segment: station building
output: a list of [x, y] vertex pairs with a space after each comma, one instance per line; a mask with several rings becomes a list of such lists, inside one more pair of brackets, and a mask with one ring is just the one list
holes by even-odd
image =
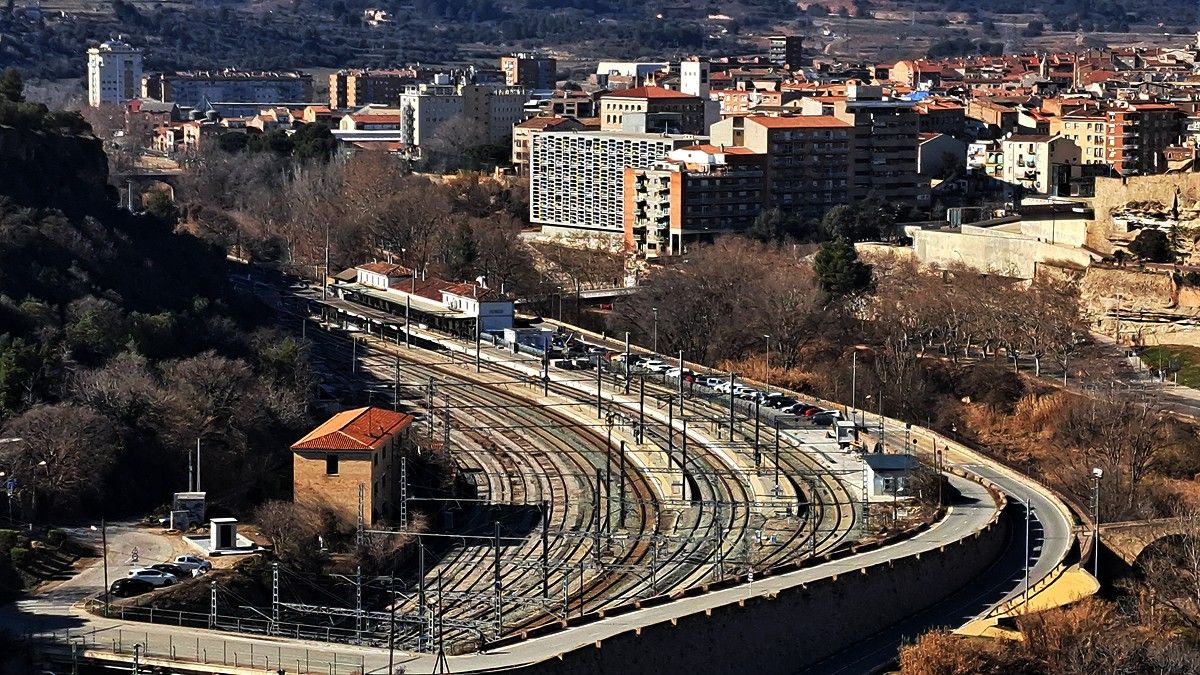
[[363, 264], [334, 276], [331, 288], [334, 298], [323, 303], [327, 310], [332, 310], [337, 318], [354, 323], [363, 323], [382, 332], [384, 337], [399, 337], [403, 326], [410, 322], [419, 328], [436, 331], [464, 338], [473, 338], [476, 332], [498, 335], [513, 327], [514, 303], [495, 289], [489, 288], [482, 279], [472, 282], [454, 282], [432, 277], [425, 277], [402, 265], [379, 262]]

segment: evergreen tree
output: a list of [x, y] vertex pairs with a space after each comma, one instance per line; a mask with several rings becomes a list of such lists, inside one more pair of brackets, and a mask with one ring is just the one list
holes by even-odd
[[873, 284], [872, 267], [860, 260], [852, 243], [843, 237], [838, 237], [823, 244], [815, 256], [813, 265], [819, 285], [824, 292], [833, 297], [842, 297], [856, 294], [870, 289]]
[[448, 271], [456, 280], [469, 279], [473, 273], [478, 256], [478, 251], [471, 226], [465, 221], [461, 221], [446, 246], [445, 257]]

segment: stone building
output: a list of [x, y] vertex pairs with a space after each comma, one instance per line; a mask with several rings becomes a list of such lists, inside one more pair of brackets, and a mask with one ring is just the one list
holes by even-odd
[[340, 412], [292, 445], [294, 501], [297, 505], [329, 509], [345, 522], [356, 523], [359, 515], [359, 490], [362, 485], [362, 516], [364, 525], [369, 527], [380, 519], [392, 516], [397, 504], [400, 457], [412, 443], [411, 426], [414, 418], [407, 414], [371, 407], [363, 407]]

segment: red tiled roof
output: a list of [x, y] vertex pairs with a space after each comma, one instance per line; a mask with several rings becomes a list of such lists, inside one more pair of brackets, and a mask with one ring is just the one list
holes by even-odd
[[359, 124], [398, 124], [402, 123], [402, 119], [401, 115], [382, 114], [367, 114], [363, 115], [357, 114], [353, 114], [348, 116], [355, 122]]
[[573, 118], [561, 117], [540, 116], [528, 119], [516, 125], [518, 128], [542, 130], [560, 125], [569, 121], [573, 121]]
[[407, 414], [371, 407], [364, 407], [344, 411], [335, 415], [291, 446], [293, 450], [351, 450], [364, 451], [377, 449], [393, 436], [411, 424], [415, 418]]
[[681, 92], [660, 87], [648, 86], [645, 86], [636, 88], [616, 91], [603, 95], [607, 98], [633, 98], [656, 99], [671, 99], [669, 98], [681, 99], [685, 98], [692, 99], [696, 99], [697, 97]]
[[837, 128], [850, 128], [851, 124], [831, 116], [807, 115], [809, 116], [779, 117], [755, 116], [747, 117], [746, 122], [754, 122], [767, 128], [818, 128], [822, 127]]
[[396, 264], [380, 262], [373, 262], [362, 264], [357, 266], [357, 268], [370, 272], [390, 276], [406, 276], [411, 273], [406, 267]]

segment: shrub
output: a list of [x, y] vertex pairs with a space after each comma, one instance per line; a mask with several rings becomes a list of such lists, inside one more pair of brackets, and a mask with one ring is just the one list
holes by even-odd
[[18, 533], [16, 531], [4, 529], [0, 531], [0, 555], [4, 554], [15, 546], [17, 542]]
[[32, 554], [30, 549], [23, 547], [14, 547], [10, 549], [10, 559], [15, 567], [20, 568], [25, 567], [30, 563]]
[[48, 544], [57, 548], [62, 546], [67, 541], [67, 535], [63, 530], [55, 528], [56, 529], [50, 529], [47, 533], [45, 539]]

